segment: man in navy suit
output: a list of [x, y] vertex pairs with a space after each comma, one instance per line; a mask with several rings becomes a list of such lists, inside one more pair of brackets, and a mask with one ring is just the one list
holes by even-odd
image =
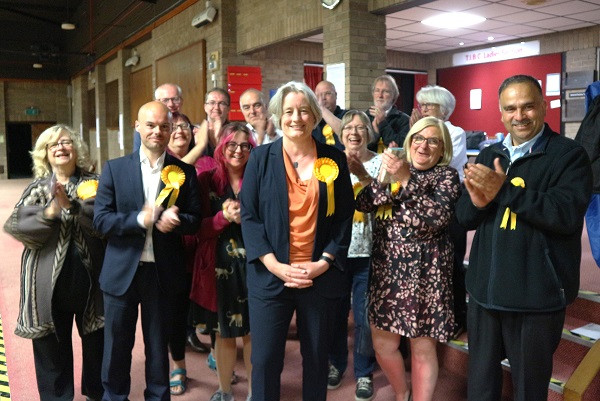
[[166, 152], [172, 129], [171, 115], [165, 104], [155, 101], [143, 105], [139, 111], [135, 129], [140, 133], [142, 143], [140, 149], [126, 156], [108, 161], [103, 168], [95, 203], [94, 227], [109, 238], [99, 285], [104, 293], [105, 317], [105, 347], [103, 359], [102, 379], [104, 388], [103, 401], [127, 401], [130, 390], [131, 353], [134, 344], [138, 309], [141, 305], [141, 319], [146, 358], [146, 379], [145, 400], [165, 401], [170, 399], [168, 354], [169, 306], [171, 295], [185, 289], [185, 272], [181, 234], [194, 234], [199, 226], [200, 213], [198, 187], [194, 168], [180, 161]]

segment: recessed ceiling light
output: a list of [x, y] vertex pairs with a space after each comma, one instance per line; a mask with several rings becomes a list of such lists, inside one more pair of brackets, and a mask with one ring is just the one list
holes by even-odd
[[40, 63], [34, 63], [33, 66], [33, 68], [38, 69], [44, 68], [42, 67], [44, 66]]
[[448, 29], [465, 27], [480, 23], [486, 20], [486, 18], [482, 17], [472, 14], [460, 12], [454, 12], [450, 13], [446, 13], [442, 14], [422, 20], [421, 23], [426, 25], [444, 29], [444, 28]]
[[76, 28], [75, 24], [67, 22], [65, 22], [61, 24], [61, 29], [66, 30], [72, 30], [76, 29]]
[[462, 46], [466, 43], [463, 42], [459, 42], [459, 46]]
[[495, 38], [492, 36], [490, 36], [486, 39], [489, 41], [493, 41]]

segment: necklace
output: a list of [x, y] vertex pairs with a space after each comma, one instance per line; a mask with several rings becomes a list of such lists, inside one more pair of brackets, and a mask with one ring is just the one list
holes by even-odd
[[300, 161], [307, 156], [311, 154], [309, 153], [307, 154], [306, 154], [300, 158], [298, 159], [294, 162], [293, 163], [294, 168], [296, 168], [297, 170]]

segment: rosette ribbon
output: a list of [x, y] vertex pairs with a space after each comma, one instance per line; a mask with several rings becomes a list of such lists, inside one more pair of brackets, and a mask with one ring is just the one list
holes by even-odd
[[171, 194], [166, 208], [170, 207], [176, 202], [181, 185], [185, 182], [185, 174], [181, 168], [175, 165], [167, 165], [161, 172], [161, 178], [165, 186], [161, 191], [155, 202], [155, 206], [160, 206], [165, 199]]
[[[516, 227], [517, 217], [516, 213], [512, 212], [508, 206], [505, 210], [503, 218], [501, 223], [500, 228], [505, 229], [507, 228], [509, 217], [510, 215], [510, 229], [515, 231]], [[511, 180], [511, 184], [515, 186], [525, 188], [525, 184], [524, 180], [520, 177], [516, 177]]]
[[82, 200], [93, 198], [96, 196], [98, 185], [98, 180], [86, 180], [81, 182], [77, 188], [77, 196]]
[[[365, 219], [364, 217], [364, 213], [359, 211], [355, 210], [353, 218], [353, 222], [358, 223], [364, 223]], [[358, 182], [353, 185], [354, 196], [355, 200], [357, 196], [360, 193], [363, 187], [361, 183], [359, 182]]]
[[333, 214], [335, 210], [334, 185], [333, 184], [339, 173], [339, 168], [335, 161], [329, 158], [324, 157], [316, 160], [314, 167], [314, 173], [316, 178], [320, 181], [326, 183], [327, 187], [327, 211], [326, 216], [329, 216]]
[[334, 133], [332, 127], [328, 124], [327, 124], [322, 128], [322, 133], [326, 140], [326, 144], [329, 145], [335, 145]]
[[[378, 207], [376, 214], [376, 218], [382, 220], [389, 219], [393, 218], [392, 207], [391, 203], [386, 205], [383, 205]], [[396, 196], [399, 191], [401, 187], [400, 182], [394, 182], [389, 184], [390, 190], [392, 196]]]

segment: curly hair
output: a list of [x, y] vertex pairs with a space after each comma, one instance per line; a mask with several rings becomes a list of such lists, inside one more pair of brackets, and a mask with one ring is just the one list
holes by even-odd
[[90, 159], [88, 147], [82, 140], [79, 134], [74, 131], [71, 127], [63, 124], [57, 124], [47, 129], [40, 134], [33, 149], [30, 153], [32, 158], [34, 178], [42, 178], [52, 174], [52, 168], [48, 159], [48, 155], [47, 144], [57, 141], [62, 136], [67, 134], [73, 142], [73, 149], [77, 155], [76, 166], [85, 171], [91, 171], [94, 166], [94, 162]]

